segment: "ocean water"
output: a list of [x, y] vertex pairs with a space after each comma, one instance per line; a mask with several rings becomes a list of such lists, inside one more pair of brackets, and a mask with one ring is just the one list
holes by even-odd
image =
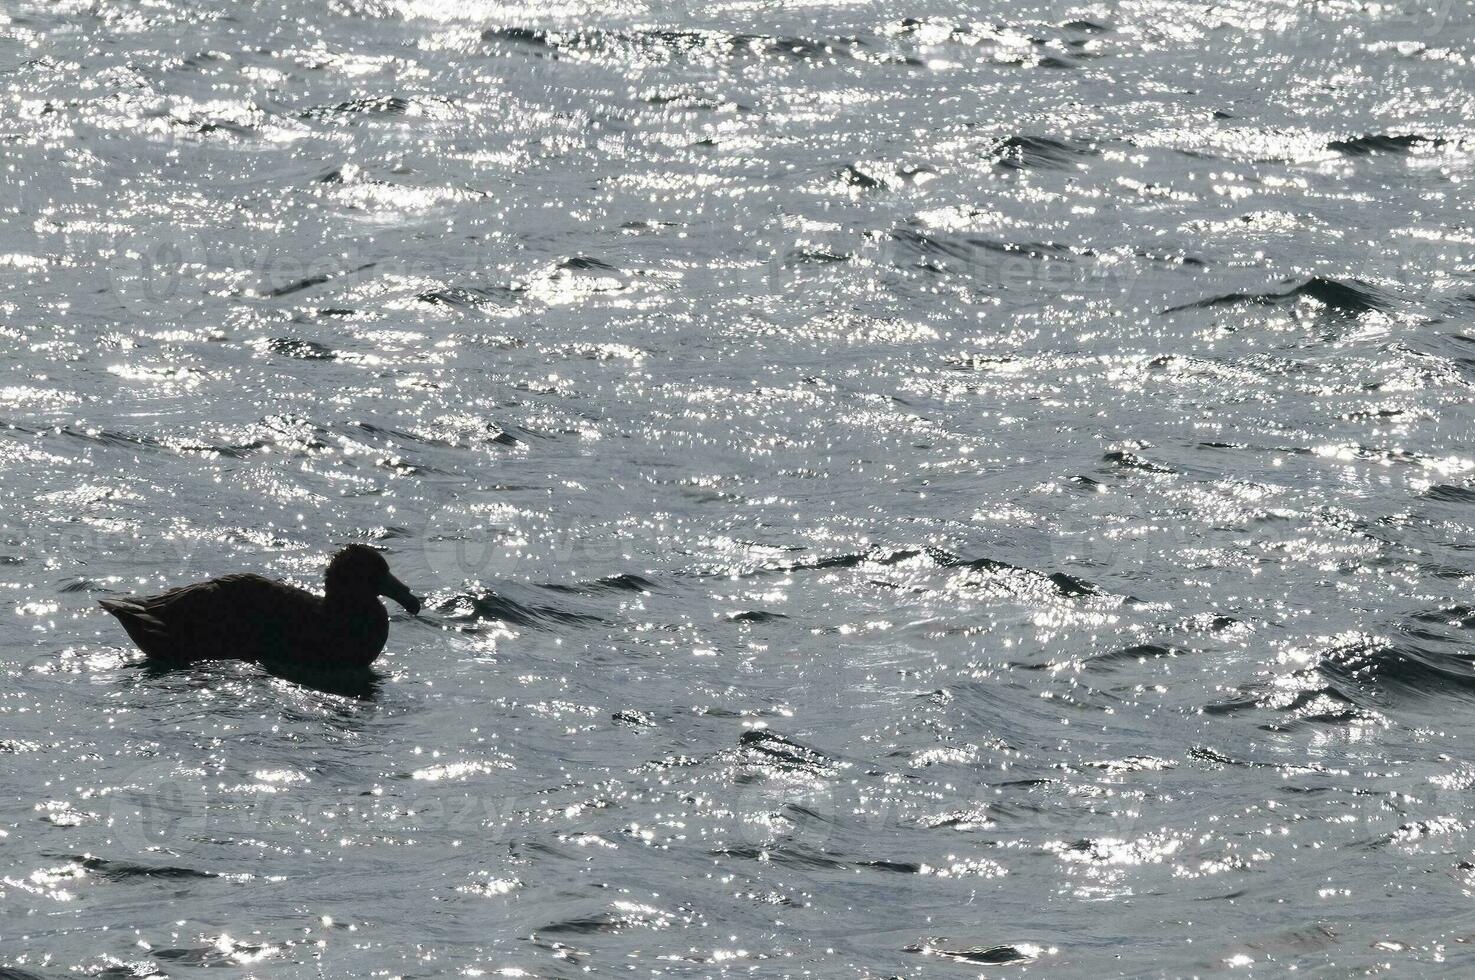
[[[7, 2], [0, 16], [0, 702], [0, 977], [529, 976], [803, 977], [1465, 975], [1475, 972], [1475, 214], [1475, 15], [1465, 3], [1126, 0], [1094, 3], [452, 3], [442, 0]], [[428, 608], [395, 621], [372, 679], [290, 678], [239, 662], [151, 670], [95, 601], [249, 569], [313, 587], [337, 546], [378, 545]]]

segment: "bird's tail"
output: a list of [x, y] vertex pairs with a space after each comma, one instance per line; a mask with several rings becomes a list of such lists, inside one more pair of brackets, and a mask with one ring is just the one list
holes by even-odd
[[134, 599], [99, 599], [99, 605], [108, 612], [116, 617], [137, 646], [151, 657], [171, 657], [174, 644], [166, 626], [146, 605]]

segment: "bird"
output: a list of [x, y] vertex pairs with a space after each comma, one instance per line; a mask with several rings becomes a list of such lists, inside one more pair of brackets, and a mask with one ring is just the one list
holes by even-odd
[[246, 660], [308, 669], [365, 668], [380, 656], [388, 637], [389, 616], [378, 596], [391, 598], [414, 616], [423, 604], [404, 584], [391, 574], [384, 556], [369, 546], [352, 543], [338, 552], [326, 567], [324, 596], [255, 574], [232, 574], [153, 595], [103, 599], [99, 604], [115, 617], [151, 662], [186, 663], [203, 660]]

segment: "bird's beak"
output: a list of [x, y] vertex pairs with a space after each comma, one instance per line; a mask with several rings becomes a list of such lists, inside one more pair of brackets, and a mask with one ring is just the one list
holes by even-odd
[[381, 594], [394, 600], [412, 615], [418, 614], [422, 605], [421, 600], [412, 594], [408, 587], [392, 575], [387, 575], [386, 580], [381, 588]]

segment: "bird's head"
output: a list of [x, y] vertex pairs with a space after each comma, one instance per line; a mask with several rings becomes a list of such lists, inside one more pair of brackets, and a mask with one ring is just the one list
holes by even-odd
[[385, 596], [392, 599], [413, 615], [418, 613], [422, 605], [421, 600], [412, 594], [407, 586], [391, 574], [387, 562], [379, 552], [363, 544], [351, 544], [339, 551], [331, 561], [325, 574], [325, 590], [328, 596]]

